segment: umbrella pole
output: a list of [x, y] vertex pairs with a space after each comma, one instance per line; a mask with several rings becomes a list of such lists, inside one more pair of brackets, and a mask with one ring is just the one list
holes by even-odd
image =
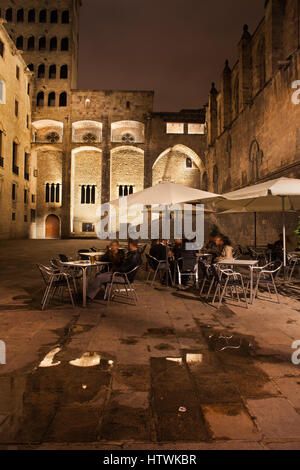
[[287, 258], [286, 239], [286, 226], [285, 207], [285, 196], [282, 196], [282, 213], [283, 231], [283, 252], [284, 270], [284, 279], [286, 275]]
[[254, 212], [254, 244], [256, 250], [257, 247], [257, 214], [258, 213]]

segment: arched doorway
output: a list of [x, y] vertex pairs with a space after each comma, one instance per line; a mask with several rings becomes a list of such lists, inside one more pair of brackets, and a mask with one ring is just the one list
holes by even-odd
[[46, 218], [45, 227], [45, 238], [53, 239], [57, 239], [60, 238], [60, 222], [59, 218], [55, 215], [50, 215]]

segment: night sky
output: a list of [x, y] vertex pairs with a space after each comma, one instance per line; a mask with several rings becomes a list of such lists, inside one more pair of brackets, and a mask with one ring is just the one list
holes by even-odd
[[79, 71], [79, 88], [88, 89], [110, 89], [155, 90], [155, 111], [178, 111], [184, 108], [198, 108], [206, 103], [209, 89], [212, 81], [219, 85], [219, 80], [226, 57], [233, 64], [237, 58], [237, 44], [241, 36], [243, 24], [248, 23], [250, 32], [254, 30], [263, 16], [265, 0], [212, 0], [208, 1], [200, 0], [84, 0], [81, 9]]

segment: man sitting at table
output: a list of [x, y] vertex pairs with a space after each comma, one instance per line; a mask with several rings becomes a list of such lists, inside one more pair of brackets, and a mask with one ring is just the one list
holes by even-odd
[[219, 255], [216, 255], [215, 259], [212, 261], [215, 262], [221, 261], [225, 259], [228, 260], [232, 260], [233, 258], [233, 248], [229, 239], [229, 238], [224, 235], [220, 234], [215, 237], [215, 243], [219, 251]]
[[106, 251], [104, 255], [101, 257], [101, 261], [108, 262], [111, 264], [111, 270], [114, 271], [118, 270], [122, 264], [124, 260], [125, 256], [125, 254], [123, 250], [119, 249], [119, 243], [116, 241], [112, 241], [108, 246]]
[[[128, 246], [129, 250], [127, 254], [120, 267], [108, 273], [101, 273], [97, 275], [94, 281], [90, 283], [88, 288], [87, 295], [88, 299], [93, 300], [97, 295], [101, 288], [102, 284], [106, 284], [110, 282], [112, 278], [114, 272], [127, 273], [131, 271], [138, 266], [142, 265], [142, 260], [140, 252], [138, 250], [138, 244], [136, 240], [129, 240]], [[129, 283], [133, 281], [135, 274], [134, 272], [133, 274], [128, 276]], [[115, 276], [115, 280], [118, 281], [124, 280], [124, 276]]]

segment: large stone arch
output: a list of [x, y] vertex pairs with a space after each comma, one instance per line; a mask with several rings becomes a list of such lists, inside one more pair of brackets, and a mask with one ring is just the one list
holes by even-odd
[[[86, 145], [74, 148], [72, 151], [71, 170], [71, 212], [70, 216], [71, 224], [71, 233], [82, 236], [94, 236], [95, 232], [85, 232], [88, 223], [95, 226], [97, 219], [96, 215], [97, 209], [101, 203], [102, 181], [102, 151], [98, 147]], [[82, 198], [82, 194], [87, 191], [90, 195], [93, 190], [94, 198]]]
[[46, 119], [36, 121], [32, 122], [32, 139], [34, 143], [41, 143], [50, 144], [61, 143], [63, 139], [64, 127], [64, 123], [56, 120]]
[[204, 165], [200, 157], [193, 150], [186, 146], [181, 144], [168, 148], [160, 154], [153, 164], [152, 171], [152, 184], [155, 185], [162, 181], [169, 181], [198, 189], [200, 189], [201, 176], [205, 171]]
[[119, 198], [119, 187], [122, 186], [132, 187], [133, 192], [137, 192], [144, 189], [144, 151], [137, 147], [127, 145], [125, 146], [118, 146], [111, 151], [111, 160], [110, 183], [110, 199], [113, 200]]

